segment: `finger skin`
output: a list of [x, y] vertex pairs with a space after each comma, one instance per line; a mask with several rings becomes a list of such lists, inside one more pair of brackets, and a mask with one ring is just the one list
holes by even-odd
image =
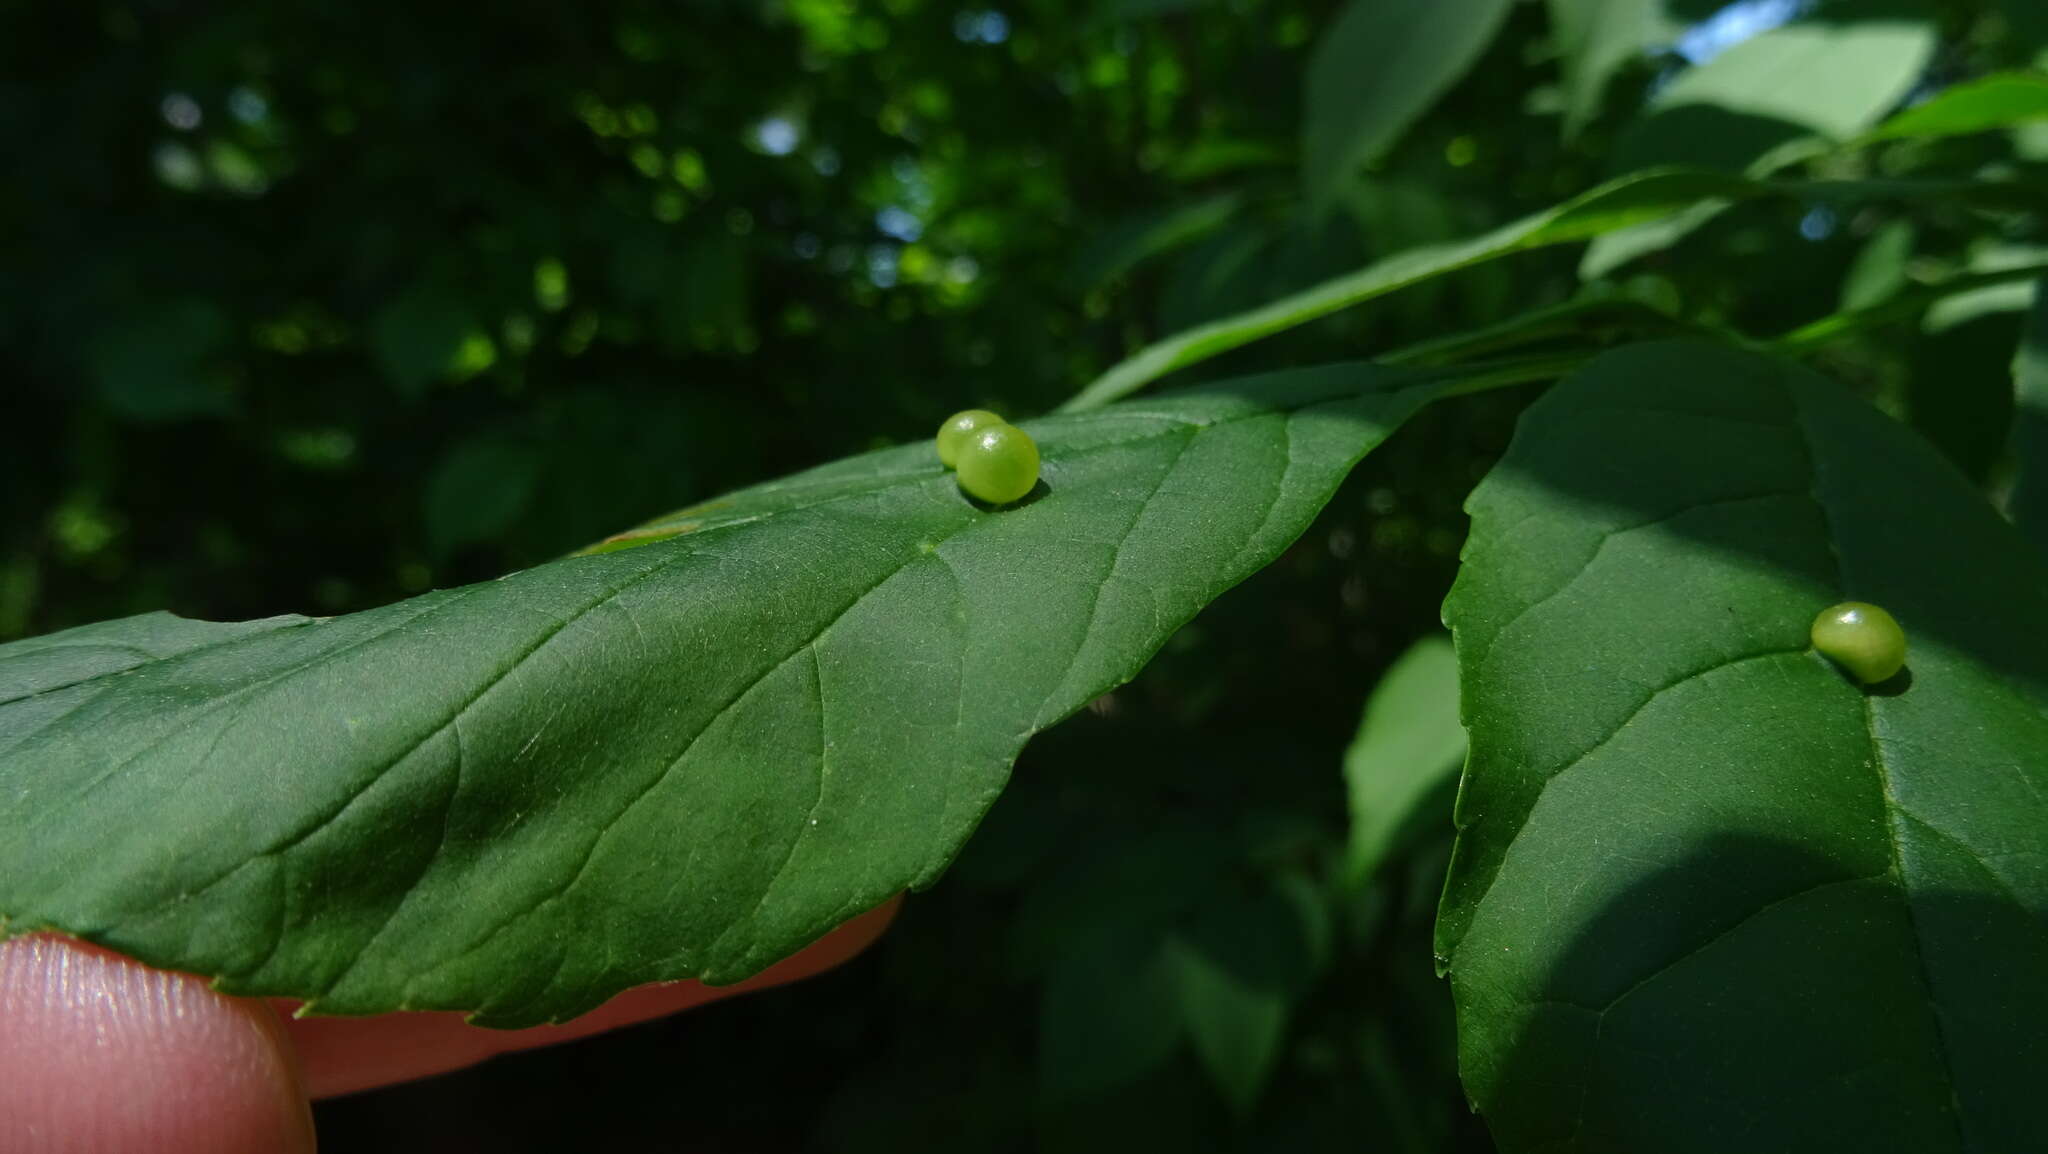
[[34, 935], [0, 943], [0, 1152], [7, 1154], [201, 1154], [298, 1154], [315, 1149], [308, 1097], [335, 1095], [460, 1068], [498, 1054], [567, 1041], [739, 994], [799, 980], [847, 961], [881, 936], [901, 901], [895, 898], [749, 980], [722, 988], [682, 982], [636, 989], [567, 1024], [504, 1032], [469, 1026], [455, 1013], [403, 1013], [364, 1018], [283, 1019], [264, 1001], [219, 995], [197, 976], [156, 970], [97, 947], [53, 935]]
[[291, 1046], [275, 1014], [260, 1002], [217, 994], [198, 977], [155, 970], [107, 951], [49, 934], [0, 942], [0, 1150], [12, 1154], [271, 1154], [309, 1152], [314, 1148], [310, 1112], [293, 1061]]
[[[362, 1018], [319, 1017], [285, 1018], [284, 1025], [297, 1047], [304, 1085], [314, 1098], [337, 1095], [462, 1068], [498, 1054], [555, 1044], [665, 1015], [738, 994], [792, 982], [832, 968], [858, 954], [880, 936], [894, 916], [901, 899], [894, 899], [845, 923], [805, 949], [746, 981], [717, 988], [690, 980], [640, 988], [619, 995], [596, 1010], [564, 1024], [517, 1030], [497, 1030], [467, 1025], [460, 1014], [432, 1012], [386, 1014]], [[276, 999], [277, 1010], [288, 1016], [298, 1003]]]

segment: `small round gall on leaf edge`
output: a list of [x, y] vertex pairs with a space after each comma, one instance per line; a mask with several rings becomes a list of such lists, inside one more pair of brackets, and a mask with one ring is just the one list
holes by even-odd
[[954, 414], [941, 423], [935, 438], [936, 451], [943, 466], [950, 469], [956, 466], [961, 448], [969, 437], [978, 429], [1005, 423], [998, 414], [984, 409], [969, 409]]
[[1826, 608], [1815, 619], [1811, 628], [1811, 638], [1815, 649], [1842, 667], [1863, 684], [1872, 685], [1889, 680], [1903, 668], [1907, 653], [1906, 637], [1898, 622], [1883, 608], [1866, 602], [1848, 601]]
[[988, 504], [1003, 505], [1020, 499], [1032, 491], [1039, 479], [1040, 455], [1032, 438], [1020, 429], [1003, 424], [979, 429], [962, 445], [957, 464], [959, 486], [970, 496]]

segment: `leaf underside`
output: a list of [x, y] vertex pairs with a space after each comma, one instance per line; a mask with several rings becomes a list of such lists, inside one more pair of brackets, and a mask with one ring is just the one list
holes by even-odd
[[[1976, 492], [1911, 434], [1827, 381], [1779, 363], [1714, 347], [1662, 344], [1609, 353], [1527, 411], [1509, 454], [1471, 498], [1472, 538], [1446, 612], [1457, 642], [1472, 752], [1456, 811], [1461, 831], [1439, 919], [1438, 952], [1457, 997], [1463, 1078], [1506, 1151], [1995, 1151], [2048, 1148], [2048, 1119], [2034, 1099], [2048, 1048], [2048, 606], [2048, 570]], [[1809, 649], [1806, 630], [1819, 608], [1850, 597], [1889, 607], [1911, 638], [1907, 674], [1867, 692]]]
[[1268, 562], [1302, 532], [1352, 465], [1438, 390], [1421, 375], [1359, 365], [1293, 371], [1027, 425], [1044, 450], [1042, 487], [1018, 506], [994, 511], [967, 501], [924, 443], [860, 456], [702, 505], [615, 539], [606, 550], [346, 617], [211, 624], [149, 614], [0, 647], [0, 922], [10, 934], [55, 928], [165, 967], [211, 975], [225, 992], [301, 997], [319, 1014], [462, 1009], [483, 1025], [510, 1027], [568, 1018], [633, 985], [677, 978], [738, 981], [901, 890], [934, 881], [991, 804], [1026, 738], [1128, 678], [1205, 603]]

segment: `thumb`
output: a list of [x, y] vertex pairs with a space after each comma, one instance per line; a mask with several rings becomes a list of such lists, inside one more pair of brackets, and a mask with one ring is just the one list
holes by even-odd
[[13, 1154], [95, 1154], [147, 1150], [163, 1154], [299, 1154], [315, 1148], [310, 1113], [281, 1024], [264, 1003], [221, 995], [191, 975], [158, 971], [94, 947], [50, 935], [0, 941], [0, 1146]]

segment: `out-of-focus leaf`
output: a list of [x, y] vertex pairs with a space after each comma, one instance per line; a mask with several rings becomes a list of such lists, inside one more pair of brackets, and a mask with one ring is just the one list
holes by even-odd
[[1215, 0], [1103, 0], [1097, 12], [1097, 18], [1107, 22], [1124, 22], [1146, 20], [1186, 12], [1215, 2]]
[[1463, 227], [1451, 204], [1440, 190], [1418, 181], [1403, 179], [1368, 179], [1355, 182], [1341, 199], [1369, 247], [1375, 252], [1392, 252], [1457, 238]]
[[[2034, 280], [2048, 271], [2048, 262], [2027, 262], [2000, 269], [1966, 273], [1927, 285], [1915, 284], [1874, 305], [1862, 309], [1835, 313], [1804, 324], [1768, 343], [1781, 353], [1798, 355], [1819, 348], [1869, 328], [1901, 321], [1925, 321], [1930, 311], [1958, 298], [1968, 299], [1982, 290], [2003, 289], [2012, 284]], [[1984, 297], [1964, 311], [1959, 306], [1953, 322], [1937, 321], [1938, 329], [2025, 307], [2004, 302], [2005, 293]]]
[[[2034, 300], [2033, 284], [2028, 276], [2018, 276], [2000, 282], [1975, 286], [1943, 297], [1929, 308], [1923, 322], [1923, 329], [1930, 334], [1939, 334], [1987, 316], [2021, 312], [2029, 308]], [[1970, 274], [1992, 274], [2014, 270], [2024, 273], [2048, 261], [2048, 246], [1997, 243], [1978, 245], [1967, 260]]]
[[1211, 233], [1231, 219], [1244, 200], [1239, 192], [1229, 192], [1139, 215], [1110, 228], [1081, 251], [1075, 260], [1074, 283], [1083, 292], [1153, 257], [1181, 248]]
[[1565, 98], [1565, 132], [1574, 135], [1598, 113], [1608, 84], [1615, 72], [1653, 46], [1672, 42], [1681, 25], [1666, 13], [1664, 0], [1547, 0], [1562, 57]]
[[1201, 953], [1177, 942], [1173, 955], [1181, 1010], [1194, 1049], [1222, 1096], [1241, 1115], [1251, 1113], [1270, 1075], [1289, 1015], [1289, 1001], [1282, 992], [1248, 983]]
[[1665, 218], [1614, 231], [1592, 239], [1579, 263], [1579, 276], [1588, 280], [1602, 278], [1641, 257], [1668, 249], [1728, 209], [1735, 202], [1718, 198], [1703, 201]]
[[[1768, 159], [1749, 175], [1760, 191], [1811, 198], [1835, 210], [1869, 201], [1894, 200], [1927, 204], [1951, 201], [2002, 211], [2034, 211], [2047, 188], [2030, 180], [1926, 180], [1764, 181], [1771, 163]], [[1593, 241], [1581, 263], [1582, 276], [1604, 275], [1628, 260], [1670, 246], [1733, 205], [1732, 200], [1704, 201], [1680, 215], [1600, 236]]]
[[1430, 1142], [1424, 1133], [1416, 1098], [1414, 1076], [1404, 1068], [1404, 1063], [1384, 1023], [1376, 1020], [1368, 1022], [1359, 1040], [1359, 1054], [1366, 1082], [1370, 1087], [1391, 1132], [1389, 1148], [1404, 1154], [1435, 1154], [1441, 1147]]
[[[1438, 922], [1438, 954], [1457, 994], [1463, 1079], [1504, 1151], [1850, 1150], [1910, 1153], [2048, 1148], [2034, 1068], [2048, 1024], [2048, 876], [2041, 852], [2048, 808], [2048, 564], [1923, 442], [1835, 384], [1776, 361], [1702, 344], [1662, 344], [1611, 352], [1528, 409], [1508, 453], [1471, 497], [1472, 537], [1445, 613], [1456, 636], [1473, 749], [1458, 804], [1459, 839]], [[1866, 689], [1810, 649], [1808, 629], [1818, 609], [1851, 596], [1891, 609], [1911, 637], [1906, 674]]]
[[1519, 251], [1580, 240], [1675, 212], [1707, 198], [1759, 195], [1767, 190], [1750, 182], [1718, 173], [1672, 170], [1633, 175], [1602, 186], [1553, 209], [1529, 216], [1476, 238], [1410, 250], [1377, 261], [1364, 268], [1252, 310], [1193, 328], [1143, 349], [1094, 380], [1063, 406], [1064, 411], [1088, 410], [1109, 403], [1166, 374], [1260, 339], [1420, 282]]
[[1176, 182], [1194, 182], [1233, 172], [1291, 166], [1296, 160], [1296, 150], [1265, 141], [1239, 138], [1205, 138], [1178, 154], [1166, 168], [1165, 174]]
[[516, 436], [491, 431], [457, 443], [431, 475], [424, 498], [424, 518], [429, 548], [443, 557], [469, 544], [491, 540], [511, 526], [528, 506], [540, 473], [541, 455], [537, 447]]
[[1677, 317], [1675, 305], [1660, 296], [1656, 280], [1633, 286], [1604, 283], [1589, 285], [1573, 300], [1523, 313], [1493, 325], [1411, 345], [1383, 354], [1381, 362], [1391, 364], [1453, 363], [1471, 357], [1559, 337], [1597, 340], [1615, 334], [1646, 336], [1705, 335], [1730, 337], [1709, 326]]
[[1090, 1096], [1143, 1077], [1168, 1061], [1178, 1048], [1183, 1029], [1181, 962], [1167, 941], [1151, 934], [1113, 929], [1071, 937], [1044, 986], [1039, 1017], [1040, 1089], [1054, 1101]]
[[116, 414], [142, 423], [226, 414], [230, 409], [229, 394], [221, 381], [208, 369], [207, 358], [221, 348], [226, 336], [226, 318], [216, 306], [201, 300], [181, 300], [163, 307], [151, 314], [99, 331], [87, 358], [101, 400]]
[[2012, 355], [2018, 336], [2018, 318], [2005, 310], [1986, 313], [1926, 334], [1907, 348], [1904, 412], [1905, 421], [1974, 482], [1987, 486], [2010, 446], [2015, 397], [2011, 377]]
[[1159, 325], [1169, 331], [1189, 327], [1256, 305], [1264, 296], [1259, 289], [1276, 243], [1270, 224], [1246, 218], [1233, 221], [1179, 255], [1173, 262], [1159, 305]]
[[1221, 884], [1226, 866], [1234, 854], [1230, 842], [1216, 831], [1172, 825], [1110, 841], [1106, 846], [1088, 845], [1066, 852], [1067, 866], [1031, 891], [1010, 923], [1009, 952], [1020, 971], [1031, 972], [1046, 968], [1066, 950], [1068, 940], [1076, 931], [1115, 926], [1143, 927], [1162, 935], [1188, 910], [1197, 906]]
[[[1658, 92], [1615, 149], [1615, 168], [1621, 171], [1659, 165], [1696, 165], [1763, 178], [1807, 154], [1805, 138], [1842, 142], [1868, 126], [1903, 99], [1931, 56], [1936, 38], [1931, 26], [1913, 22], [1873, 21], [1842, 24], [1797, 24], [1761, 33], [1685, 71]], [[1598, 237], [1581, 262], [1581, 277], [1598, 278], [1633, 260], [1671, 247], [1728, 208], [1727, 202], [1709, 202], [1678, 216]]]
[[1924, 102], [1892, 116], [1870, 134], [1872, 139], [1927, 138], [1983, 132], [2048, 118], [2048, 74], [2032, 72], [2007, 72], [1955, 85]]
[[1417, 642], [1389, 667], [1368, 700], [1358, 732], [1344, 757], [1344, 773], [1350, 802], [1351, 831], [1346, 870], [1354, 884], [1367, 879], [1415, 830], [1433, 817], [1448, 831], [1450, 792], [1466, 750], [1465, 731], [1459, 720], [1457, 663], [1448, 637], [1432, 636]]
[[671, 253], [664, 265], [664, 276], [658, 302], [660, 333], [665, 346], [676, 353], [695, 347], [716, 347], [728, 342], [751, 321], [750, 270], [746, 246], [740, 238], [721, 232], [697, 240], [680, 254]]
[[[1703, 102], [1649, 111], [1622, 130], [1619, 141], [1608, 154], [1610, 172], [1621, 173], [1662, 166], [1700, 167], [1755, 176], [1769, 175], [1767, 169], [1785, 167], [1777, 158], [1788, 156], [1799, 159], [1821, 151], [1820, 137], [1793, 123], [1754, 113], [1739, 112]], [[1768, 157], [1771, 165], [1759, 164]]]
[[1173, 939], [1170, 946], [1183, 1022], [1193, 1049], [1226, 1101], [1242, 1116], [1251, 1113], [1272, 1072], [1293, 1003], [1309, 976], [1313, 945], [1295, 907], [1277, 894], [1215, 902], [1195, 915]]
[[2048, 550], [2048, 279], [2036, 283], [2034, 299], [2026, 319], [2012, 369], [2015, 393], [2013, 444], [2016, 471], [2007, 507], [2014, 522], [2036, 545]]
[[1865, 243], [1844, 278], [1839, 308], [1846, 312], [1873, 307], [1894, 296], [1907, 285], [1907, 265], [1913, 254], [1916, 231], [1911, 221], [1895, 220], [1880, 227]]
[[[1366, 252], [1383, 256], [1423, 246], [1455, 240], [1470, 230], [1472, 221], [1460, 215], [1456, 203], [1425, 182], [1403, 177], [1368, 176], [1354, 181], [1340, 193], [1339, 204], [1355, 225]], [[1452, 286], [1439, 280], [1417, 284], [1391, 307], [1386, 322], [1406, 330], [1433, 331], [1440, 327], [1440, 319], [1450, 307]]]
[[1320, 205], [1330, 203], [1355, 169], [1390, 149], [1408, 127], [1466, 73], [1494, 37], [1511, 6], [1509, 0], [1352, 0], [1318, 41], [1307, 70], [1303, 146], [1303, 180], [1309, 198]]
[[472, 312], [458, 298], [431, 282], [421, 282], [390, 301], [377, 314], [371, 325], [370, 344], [379, 364], [396, 389], [407, 398], [417, 397], [430, 385], [454, 371], [466, 341], [479, 330]]
[[1658, 92], [1648, 107], [1651, 115], [1693, 105], [1780, 122], [1839, 140], [1848, 139], [1869, 126], [1904, 97], [1926, 67], [1938, 39], [1932, 25], [1924, 22], [1872, 21], [1867, 22], [1794, 24], [1758, 34], [1683, 72]]
[[[694, 975], [730, 981], [759, 970], [859, 911], [937, 878], [994, 798], [1024, 740], [1128, 679], [1205, 604], [1274, 558], [1305, 529], [1356, 461], [1456, 378], [1354, 365], [1272, 374], [1089, 414], [1024, 422], [1044, 454], [1040, 491], [1014, 507], [990, 511], [965, 498], [925, 441], [855, 457], [705, 503], [612, 539], [603, 550], [357, 614], [276, 624], [179, 626], [207, 639], [167, 658], [123, 638], [157, 635], [161, 618], [132, 619], [0, 648], [0, 924], [8, 934], [55, 928], [168, 968], [209, 975], [227, 992], [295, 996], [327, 1014], [430, 1008], [474, 1011], [484, 1024], [520, 1026], [575, 1015], [630, 986]], [[87, 644], [120, 660], [82, 671], [74, 647]]]
[[2018, 56], [2030, 59], [2036, 66], [2048, 68], [2048, 7], [2031, 0], [1992, 0], [1991, 8], [2001, 15]]
[[1265, 305], [1194, 327], [1141, 349], [1089, 383], [1062, 406], [1062, 411], [1083, 411], [1116, 400], [1173, 371], [1392, 292], [1507, 255], [1545, 246], [1585, 240], [1689, 212], [1717, 213], [1725, 203], [1748, 198], [1818, 191], [1844, 203], [1886, 198], [1951, 199], [2002, 206], [2029, 202], [2039, 194], [2032, 186], [2014, 181], [1975, 180], [1930, 182], [1834, 181], [1821, 185], [1779, 184], [1695, 169], [1666, 169], [1634, 174], [1612, 181], [1557, 207], [1525, 218], [1478, 237], [1403, 252]]
[[661, 346], [672, 355], [725, 346], [752, 321], [750, 260], [745, 240], [721, 228], [680, 233], [644, 222], [632, 228], [633, 243], [615, 248], [609, 272], [612, 285], [621, 296], [649, 312]]
[[2032, 287], [2023, 280], [2014, 280], [2006, 283], [1982, 286], [1946, 297], [1929, 308], [1924, 323], [1925, 331], [1932, 335], [1938, 335], [1990, 316], [2018, 313], [2029, 308], [2033, 298]]

